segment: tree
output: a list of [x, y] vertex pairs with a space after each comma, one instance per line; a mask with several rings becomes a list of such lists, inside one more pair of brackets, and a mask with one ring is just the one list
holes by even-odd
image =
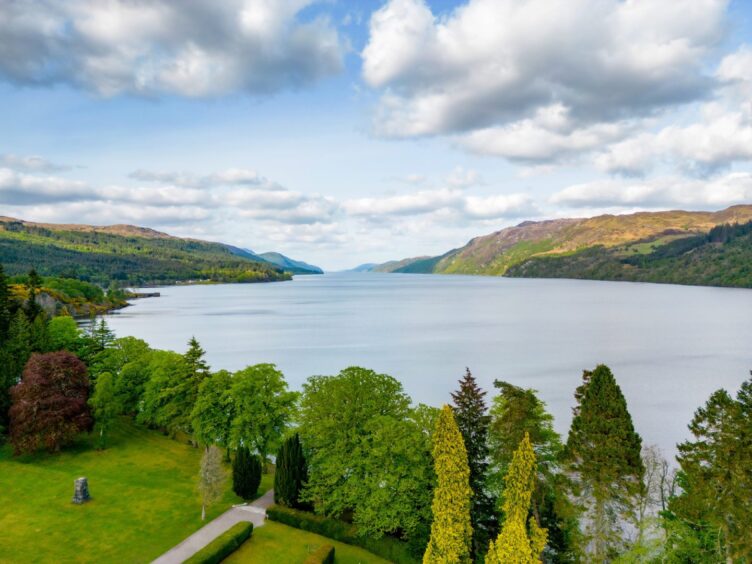
[[487, 564], [500, 564], [507, 563], [530, 564], [540, 561], [540, 556], [546, 544], [546, 530], [539, 527], [534, 518], [528, 518], [533, 490], [535, 486], [535, 453], [526, 432], [519, 446], [515, 452], [505, 479], [505, 493], [503, 505], [504, 521], [498, 538], [490, 545], [486, 560]]
[[496, 532], [497, 524], [495, 513], [495, 499], [490, 495], [486, 482], [488, 467], [488, 431], [490, 420], [484, 398], [486, 394], [477, 384], [468, 367], [464, 376], [459, 382], [460, 386], [459, 390], [452, 393], [454, 414], [467, 451], [470, 476], [469, 481], [472, 492], [471, 519], [473, 534], [472, 554], [474, 560], [478, 555], [485, 554], [490, 540]]
[[294, 508], [300, 507], [300, 497], [303, 486], [307, 480], [308, 470], [301, 442], [297, 433], [283, 441], [276, 456], [276, 465], [274, 479], [274, 497], [275, 503]]
[[191, 378], [199, 380], [202, 380], [210, 374], [209, 366], [204, 359], [205, 353], [204, 349], [202, 349], [195, 337], [191, 337], [188, 344], [189, 348], [184, 355], [186, 365]]
[[232, 378], [229, 372], [223, 370], [212, 375], [201, 383], [198, 396], [193, 408], [191, 416], [191, 423], [194, 437], [200, 445], [205, 445], [215, 444], [226, 449], [229, 449], [231, 427], [235, 414], [235, 410], [231, 392]]
[[13, 404], [10, 410], [10, 439], [16, 454], [31, 452], [43, 446], [52, 451], [57, 451], [79, 433], [91, 429], [92, 421], [90, 410], [87, 402], [89, 394], [89, 384], [86, 367], [73, 353], [61, 352], [32, 355], [24, 370], [21, 382], [11, 390]]
[[232, 467], [233, 485], [233, 491], [241, 498], [245, 500], [253, 499], [257, 493], [261, 482], [262, 470], [261, 459], [256, 455], [251, 454], [247, 447], [242, 446], [237, 449]]
[[113, 376], [108, 371], [99, 375], [95, 385], [95, 389], [89, 401], [89, 403], [92, 409], [95, 423], [99, 430], [99, 448], [104, 449], [106, 445], [106, 437], [114, 419], [120, 411], [115, 394], [115, 389]]
[[260, 364], [254, 366], [250, 366], [234, 374], [232, 379], [231, 394], [235, 412], [231, 430], [231, 444], [235, 446], [245, 445], [259, 453], [265, 463], [270, 452], [277, 448], [286, 429], [293, 416], [298, 396], [296, 392], [289, 391], [283, 374], [272, 364]]
[[[134, 377], [140, 378], [144, 376], [148, 378], [144, 384], [142, 397], [139, 403], [138, 421], [144, 424], [163, 428], [174, 434], [178, 431], [190, 431], [190, 415], [194, 404], [187, 405], [184, 392], [184, 381], [186, 377], [186, 370], [184, 356], [171, 351], [155, 350], [146, 354], [138, 363], [144, 362], [143, 366], [134, 367]], [[125, 374], [128, 364], [123, 370]], [[143, 367], [143, 372], [138, 369]]]
[[213, 445], [205, 448], [201, 461], [199, 474], [198, 487], [202, 502], [202, 511], [201, 515], [202, 521], [205, 520], [207, 509], [223, 496], [226, 485], [227, 477], [227, 473], [222, 463], [222, 455], [220, 449]]
[[66, 315], [62, 315], [51, 318], [47, 325], [47, 341], [49, 352], [64, 350], [74, 352], [80, 338], [80, 333], [77, 323], [72, 317]]
[[493, 385], [500, 391], [493, 399], [491, 410], [491, 423], [489, 429], [489, 453], [491, 464], [489, 475], [489, 484], [499, 497], [503, 497], [505, 479], [515, 453], [527, 433], [535, 453], [536, 459], [535, 485], [531, 500], [531, 510], [539, 527], [548, 529], [547, 544], [544, 555], [546, 559], [558, 562], [579, 562], [578, 546], [579, 528], [576, 508], [569, 502], [567, 481], [561, 470], [560, 458], [563, 448], [560, 437], [554, 429], [552, 415], [547, 412], [545, 403], [538, 398], [535, 390], [522, 388], [509, 383], [496, 380]]
[[11, 302], [10, 291], [7, 278], [1, 263], [0, 266], [0, 343], [4, 343], [7, 338], [11, 319]]
[[641, 458], [641, 439], [634, 429], [625, 399], [609, 368], [600, 364], [592, 373], [585, 372], [582, 385], [577, 389], [575, 396], [577, 401], [566, 447], [566, 456], [586, 514], [587, 526], [585, 532], [590, 542], [591, 557], [594, 561], [603, 562], [613, 558], [626, 545], [622, 528], [626, 521], [633, 520], [636, 497], [641, 488], [644, 468]]
[[10, 321], [7, 338], [0, 349], [0, 428], [6, 429], [9, 423], [9, 410], [11, 406], [11, 390], [18, 382], [22, 371], [31, 354], [31, 327], [26, 315], [22, 310], [18, 309]]
[[35, 269], [33, 267], [28, 273], [26, 286], [28, 295], [28, 298], [26, 306], [27, 310], [27, 315], [30, 322], [34, 320], [42, 311], [42, 310], [36, 300], [36, 297], [40, 290], [42, 281]]
[[433, 517], [429, 542], [423, 558], [423, 563], [456, 563], [471, 562], [472, 533], [471, 516], [472, 491], [469, 485], [470, 473], [467, 454], [462, 437], [451, 408], [445, 404], [438, 418], [433, 439], [433, 455], [437, 484], [433, 494], [432, 511]]
[[398, 381], [391, 377], [361, 367], [349, 367], [335, 376], [313, 376], [304, 384], [299, 423], [301, 439], [306, 448], [309, 476], [301, 500], [312, 503], [317, 513], [335, 517], [351, 515], [360, 535], [379, 536], [389, 532], [402, 537], [418, 545], [425, 539], [425, 525], [430, 519], [430, 498], [433, 479], [428, 444], [422, 430], [414, 420], [409, 398]]
[[689, 539], [706, 558], [744, 563], [752, 552], [752, 540], [749, 533], [752, 523], [752, 504], [749, 499], [752, 488], [752, 380], [743, 383], [735, 399], [722, 389], [713, 393], [704, 406], [697, 410], [689, 427], [694, 439], [679, 444], [680, 484], [683, 493], [670, 501], [669, 506], [673, 518], [683, 524], [685, 535], [691, 537], [682, 543], [675, 533], [669, 543], [682, 546]]

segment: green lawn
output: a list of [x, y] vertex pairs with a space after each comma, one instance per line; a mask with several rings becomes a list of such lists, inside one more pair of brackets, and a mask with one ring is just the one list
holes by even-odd
[[262, 526], [254, 529], [252, 536], [233, 554], [223, 562], [229, 564], [246, 564], [250, 563], [267, 564], [291, 564], [302, 563], [308, 555], [323, 544], [332, 544], [335, 548], [335, 562], [339, 564], [381, 564], [387, 561], [360, 548], [345, 544], [305, 531], [297, 529], [276, 522], [268, 521]]
[[[201, 526], [199, 498], [195, 487], [201, 454], [200, 450], [124, 420], [113, 429], [109, 447], [100, 452], [93, 448], [96, 437], [83, 436], [76, 444], [55, 455], [44, 453], [14, 458], [7, 444], [0, 451], [0, 562], [148, 562], [181, 541]], [[74, 478], [88, 476], [92, 500], [80, 507], [71, 503]], [[207, 519], [214, 517], [239, 500], [229, 488], [224, 499], [209, 510]], [[262, 492], [271, 487], [272, 475], [266, 475], [262, 484]]]

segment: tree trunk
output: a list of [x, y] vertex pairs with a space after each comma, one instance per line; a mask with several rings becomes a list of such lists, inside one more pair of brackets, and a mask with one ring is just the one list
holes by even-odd
[[201, 517], [202, 521], [205, 521], [206, 511], [206, 505], [204, 504], [202, 504], [202, 513]]

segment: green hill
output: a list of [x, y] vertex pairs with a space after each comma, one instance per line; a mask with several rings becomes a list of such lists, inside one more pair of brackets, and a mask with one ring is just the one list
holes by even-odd
[[149, 229], [124, 225], [101, 227], [96, 226], [43, 224], [2, 217], [0, 221], [0, 261], [8, 274], [21, 274], [33, 267], [42, 275], [75, 278], [105, 285], [114, 280], [128, 285], [159, 284], [208, 281], [217, 282], [266, 282], [290, 279], [290, 275], [281, 268], [254, 255], [223, 244], [175, 237]]
[[286, 271], [296, 274], [323, 274], [323, 270], [319, 267], [305, 262], [292, 259], [280, 253], [274, 252], [267, 252], [259, 255], [263, 260], [275, 264]]
[[717, 232], [711, 236], [713, 228], [720, 225], [746, 224], [752, 220], [752, 206], [743, 205], [716, 212], [692, 212], [686, 211], [644, 212], [626, 215], [608, 215], [579, 219], [562, 219], [522, 223], [485, 236], [474, 238], [465, 246], [437, 257], [410, 259], [378, 265], [374, 270], [393, 272], [442, 273], [537, 277], [556, 277], [613, 280], [634, 280], [688, 284], [752, 287], [752, 275], [747, 266], [752, 255], [745, 246], [751, 237], [742, 230], [720, 239]]

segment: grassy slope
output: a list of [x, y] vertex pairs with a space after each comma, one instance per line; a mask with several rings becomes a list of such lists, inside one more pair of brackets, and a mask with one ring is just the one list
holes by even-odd
[[[114, 428], [109, 448], [103, 451], [94, 450], [95, 437], [83, 436], [79, 442], [61, 453], [53, 455], [44, 453], [14, 458], [7, 444], [0, 452], [0, 562], [148, 562], [181, 541], [202, 526], [199, 501], [195, 485], [201, 454], [199, 450], [123, 420]], [[81, 506], [72, 505], [73, 481], [80, 476], [88, 476], [92, 501]], [[240, 500], [228, 489], [223, 500], [209, 510], [210, 519]], [[264, 476], [261, 491], [271, 487], [271, 476]]]
[[25, 274], [33, 265], [42, 275], [65, 275], [106, 284], [112, 279], [123, 280], [133, 284], [149, 282], [169, 282], [200, 279], [231, 280], [235, 277], [245, 278], [240, 281], [268, 281], [289, 278], [275, 265], [258, 262], [237, 254], [230, 248], [222, 244], [177, 238], [160, 233], [128, 226], [118, 226], [111, 228], [96, 228], [88, 226], [53, 226], [0, 219], [0, 259], [9, 274]]
[[244, 564], [248, 563], [269, 564], [283, 564], [303, 562], [308, 555], [324, 544], [329, 544], [335, 546], [335, 562], [339, 564], [376, 564], [388, 562], [360, 548], [341, 543], [309, 532], [297, 529], [278, 523], [268, 521], [261, 527], [254, 529], [252, 537], [236, 552], [223, 562], [230, 564]]

